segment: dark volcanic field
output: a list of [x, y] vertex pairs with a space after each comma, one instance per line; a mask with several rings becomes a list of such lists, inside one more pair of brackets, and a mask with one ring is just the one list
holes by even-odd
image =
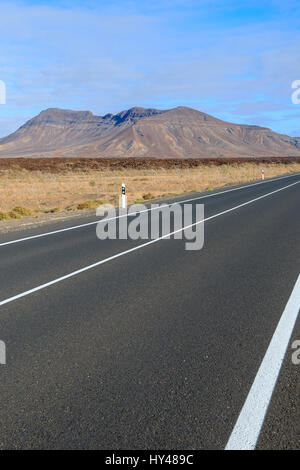
[[122, 168], [127, 169], [152, 169], [195, 168], [201, 166], [211, 166], [230, 165], [237, 166], [242, 163], [267, 164], [283, 164], [300, 163], [300, 157], [264, 157], [260, 158], [251, 158], [229, 159], [225, 158], [211, 159], [207, 158], [203, 159], [162, 159], [140, 158], [105, 158], [101, 159], [91, 158], [0, 158], [0, 170], [20, 170], [24, 169], [30, 171], [43, 171], [56, 172], [70, 170], [109, 169], [118, 169]]

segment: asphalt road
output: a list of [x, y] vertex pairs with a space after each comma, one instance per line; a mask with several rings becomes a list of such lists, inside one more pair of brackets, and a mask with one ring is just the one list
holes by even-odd
[[[184, 197], [205, 204], [205, 218], [215, 217], [205, 222], [205, 242], [202, 251], [185, 251], [185, 240], [163, 240], [141, 247], [147, 240], [98, 240], [93, 225], [7, 245], [5, 242], [74, 225], [74, 220], [0, 235], [0, 339], [6, 343], [7, 363], [0, 366], [0, 449], [224, 449], [233, 431], [300, 273], [300, 174], [219, 194], [211, 193], [201, 200], [198, 193]], [[289, 340], [282, 368], [278, 364], [279, 379], [270, 398], [257, 444], [258, 449], [300, 449], [300, 365], [293, 364], [291, 344], [300, 338], [300, 321], [298, 317]], [[139, 245], [140, 248], [32, 293], [27, 291]], [[299, 312], [300, 298], [297, 291], [292, 299]], [[76, 221], [76, 225], [91, 221], [95, 218]], [[259, 403], [262, 399], [259, 394], [253, 398]]]

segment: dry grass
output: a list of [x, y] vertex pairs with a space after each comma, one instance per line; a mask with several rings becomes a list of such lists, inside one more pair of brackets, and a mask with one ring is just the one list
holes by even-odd
[[39, 171], [32, 171], [24, 169], [14, 169], [0, 170], [0, 219], [16, 218], [40, 212], [57, 212], [63, 210], [72, 210], [93, 209], [102, 203], [118, 204], [118, 199], [122, 182], [126, 182], [127, 194], [129, 203], [188, 192], [196, 191], [200, 192], [227, 185], [260, 179], [262, 167], [264, 168], [266, 178], [294, 172], [300, 172], [300, 163], [280, 164], [272, 164], [241, 163], [217, 166], [213, 165], [205, 165], [194, 168], [176, 168], [168, 169], [160, 168], [136, 169], [132, 168], [122, 169], [75, 169], [55, 172]]

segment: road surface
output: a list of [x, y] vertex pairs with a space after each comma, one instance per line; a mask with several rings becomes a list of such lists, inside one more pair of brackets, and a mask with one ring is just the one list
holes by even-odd
[[[204, 197], [198, 194], [173, 199], [170, 203], [186, 199], [205, 204], [205, 244], [201, 251], [185, 251], [184, 240], [160, 240], [147, 246], [144, 240], [97, 240], [93, 219], [84, 217], [75, 224], [85, 226], [70, 230], [75, 220], [0, 235], [0, 339], [6, 343], [7, 365], [0, 365], [0, 449], [214, 449], [255, 447], [259, 449], [300, 449], [300, 366], [292, 363], [292, 343], [300, 338], [300, 322], [298, 315], [300, 304], [299, 276], [300, 272], [300, 174], [211, 193]], [[35, 235], [58, 231], [41, 237]]]

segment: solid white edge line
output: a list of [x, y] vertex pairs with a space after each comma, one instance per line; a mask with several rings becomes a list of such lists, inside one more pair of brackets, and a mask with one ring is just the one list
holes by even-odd
[[[209, 194], [185, 200], [178, 201], [160, 206], [163, 207], [169, 207], [176, 204], [181, 204], [194, 201], [201, 200], [201, 199], [213, 197], [227, 193], [244, 189], [255, 186], [285, 179], [293, 177], [299, 176], [299, 172], [294, 174], [278, 178], [275, 178], [246, 185], [226, 190], [211, 194]], [[48, 236], [64, 232], [81, 228], [101, 223], [102, 219], [99, 220], [66, 228], [44, 233], [22, 238], [0, 243], [0, 247], [14, 244], [30, 240]], [[137, 212], [137, 214], [154, 210], [158, 210], [160, 208], [156, 208], [152, 209], [150, 208], [145, 210]], [[120, 215], [122, 216], [117, 216], [110, 219], [105, 219], [105, 222], [116, 219], [121, 218], [127, 215]]]
[[300, 310], [300, 274], [284, 311], [278, 324], [271, 341], [240, 414], [227, 444], [225, 450], [254, 450], [258, 440], [272, 396], [282, 365], [291, 336]]
[[158, 238], [154, 239], [130, 249], [123, 252], [118, 253], [112, 256], [75, 271], [47, 283], [41, 285], [29, 290], [4, 300], [0, 302], [0, 306], [4, 305], [18, 299], [53, 285], [84, 272], [89, 270], [120, 257], [135, 251], [169, 237], [175, 234], [180, 232], [191, 228], [197, 225], [208, 221], [233, 211], [267, 197], [291, 187], [296, 185], [300, 183], [300, 180], [294, 183], [261, 196], [229, 209], [226, 210], [202, 220], [181, 228], [177, 230], [164, 235]]

